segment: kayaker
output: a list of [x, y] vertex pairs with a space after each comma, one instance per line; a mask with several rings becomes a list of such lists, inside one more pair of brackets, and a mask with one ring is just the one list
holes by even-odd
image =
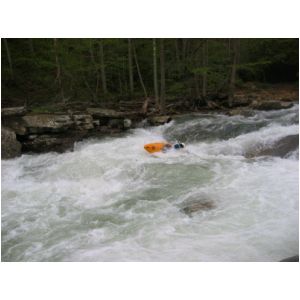
[[177, 143], [173, 145], [169, 143], [168, 143], [163, 147], [162, 152], [167, 152], [167, 151], [172, 149], [173, 148], [177, 150], [181, 149], [185, 147], [185, 144], [183, 143]]

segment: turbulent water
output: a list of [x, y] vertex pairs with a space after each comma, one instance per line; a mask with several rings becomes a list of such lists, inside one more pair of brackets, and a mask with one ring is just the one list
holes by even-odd
[[[298, 134], [298, 105], [288, 110], [265, 112], [258, 112], [252, 117], [201, 114], [179, 118], [164, 126], [133, 130], [122, 137], [89, 140], [76, 144], [75, 151], [62, 154], [24, 155], [20, 158], [2, 161], [2, 261], [277, 261], [298, 253], [298, 151], [291, 152], [284, 158], [268, 156], [249, 159], [244, 154], [256, 148], [271, 144], [285, 136]], [[161, 140], [182, 141], [187, 144], [186, 151], [162, 153], [155, 157], [146, 153], [142, 147], [146, 143]], [[185, 207], [198, 201], [210, 203], [209, 209], [200, 210], [191, 214], [186, 214]]]

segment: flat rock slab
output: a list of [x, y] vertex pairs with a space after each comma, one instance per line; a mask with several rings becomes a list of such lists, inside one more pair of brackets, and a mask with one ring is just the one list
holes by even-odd
[[289, 102], [275, 101], [262, 101], [264, 102], [253, 101], [251, 105], [251, 106], [253, 109], [262, 110], [275, 110], [286, 109], [291, 108], [294, 104]]
[[61, 132], [66, 130], [73, 126], [74, 123], [69, 115], [65, 115], [45, 114], [39, 114], [35, 115], [27, 115], [22, 118], [25, 122], [26, 126], [28, 129], [29, 133], [50, 132]]
[[1, 115], [3, 119], [3, 117], [18, 116], [22, 116], [26, 114], [26, 109], [23, 105], [22, 107], [18, 107], [2, 108], [1, 111]]
[[90, 114], [95, 118], [100, 118], [104, 117], [109, 118], [122, 118], [126, 115], [125, 114], [124, 112], [120, 112], [110, 109], [92, 108], [88, 108], [87, 111]]

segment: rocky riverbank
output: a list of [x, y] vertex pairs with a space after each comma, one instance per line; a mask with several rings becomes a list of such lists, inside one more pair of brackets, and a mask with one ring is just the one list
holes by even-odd
[[100, 137], [110, 135], [118, 134], [131, 128], [135, 128], [141, 126], [147, 122], [151, 125], [159, 125], [171, 121], [171, 116], [153, 116], [146, 119], [144, 115], [140, 113], [120, 112], [111, 109], [91, 108], [81, 112], [68, 111], [67, 113], [27, 113], [25, 107], [17, 107], [13, 108], [2, 108], [2, 130], [1, 134], [2, 138], [2, 159], [12, 158], [28, 152], [40, 153], [52, 151], [61, 152], [72, 150], [75, 142], [90, 137]]
[[216, 95], [203, 102], [198, 99], [173, 99], [167, 106], [166, 111], [166, 115], [158, 115], [153, 100], [149, 99], [146, 111], [141, 106], [143, 102], [123, 103], [118, 109], [115, 105], [109, 109], [96, 107], [84, 108], [76, 108], [61, 110], [52, 113], [39, 113], [28, 110], [24, 107], [20, 107], [2, 108], [2, 114], [1, 118], [2, 128], [1, 134], [2, 140], [1, 144], [2, 148], [1, 159], [13, 158], [27, 152], [40, 153], [52, 151], [61, 152], [72, 150], [75, 142], [90, 137], [100, 137], [118, 134], [132, 128], [135, 128], [147, 125], [155, 126], [164, 124], [172, 120], [172, 115], [184, 114], [197, 111], [199, 112], [216, 111], [231, 115], [239, 114], [249, 116], [253, 114], [253, 110], [269, 110], [286, 109], [292, 107], [298, 100], [298, 90], [295, 88], [281, 86], [280, 88], [258, 89], [254, 85], [250, 85], [242, 90], [237, 90], [232, 107], [228, 107], [226, 95]]

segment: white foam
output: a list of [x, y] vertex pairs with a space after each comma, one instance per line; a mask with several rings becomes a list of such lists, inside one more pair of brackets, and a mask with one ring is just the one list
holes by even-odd
[[[285, 159], [272, 157], [247, 161], [243, 155], [248, 150], [261, 144], [269, 144], [285, 136], [299, 133], [298, 125], [288, 123], [289, 118], [282, 112], [259, 113], [252, 118], [219, 116], [224, 119], [217, 126], [223, 126], [223, 122], [244, 123], [267, 121], [266, 125], [257, 130], [253, 130], [228, 139], [199, 140], [187, 144], [186, 151], [172, 151], [151, 156], [143, 148], [144, 144], [165, 139], [164, 134], [167, 130], [179, 128], [181, 133], [192, 125], [210, 126], [215, 119], [211, 116], [201, 116], [185, 121], [147, 129], [137, 129], [120, 138], [92, 139], [77, 144], [74, 152], [61, 154], [25, 155], [17, 159], [2, 161], [2, 260], [33, 261], [175, 261], [276, 261], [298, 253], [298, 151], [294, 152]], [[216, 205], [214, 209], [197, 213], [191, 218], [183, 213], [182, 209], [186, 203], [203, 199], [211, 201]], [[286, 111], [288, 115], [295, 113], [295, 109]]]

